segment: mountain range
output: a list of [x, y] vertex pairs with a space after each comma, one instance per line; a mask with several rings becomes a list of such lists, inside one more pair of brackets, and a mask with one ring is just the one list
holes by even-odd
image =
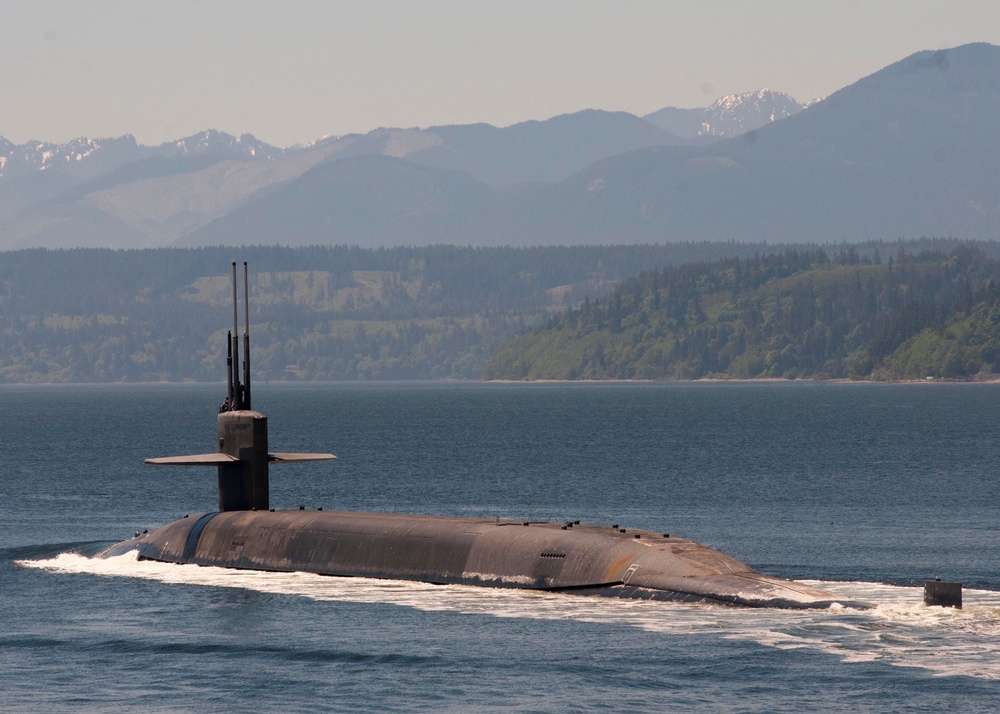
[[773, 121], [796, 114], [807, 106], [786, 94], [765, 89], [737, 95], [728, 95], [719, 99], [707, 108], [684, 109], [667, 107], [644, 116], [646, 120], [683, 138], [691, 139], [698, 137], [707, 139], [736, 136], [760, 128]]
[[248, 134], [237, 138], [214, 130], [156, 147], [139, 146], [133, 137], [53, 145], [37, 142], [16, 146], [0, 138], [0, 249], [72, 246], [130, 248], [240, 244], [393, 246], [450, 243], [465, 245], [521, 245], [658, 243], [691, 240], [810, 242], [889, 240], [899, 237], [948, 236], [965, 239], [995, 239], [1000, 228], [1000, 140], [996, 124], [1000, 102], [1000, 48], [984, 43], [914, 54], [806, 107], [780, 92], [761, 91], [725, 98], [702, 110], [667, 108], [645, 116], [593, 110], [499, 128], [484, 124], [407, 129], [387, 128], [286, 148], [268, 146]]

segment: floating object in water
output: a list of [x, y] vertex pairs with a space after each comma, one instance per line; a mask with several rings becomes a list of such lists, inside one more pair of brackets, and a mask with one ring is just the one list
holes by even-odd
[[924, 584], [924, 604], [928, 606], [952, 607], [962, 609], [962, 590], [963, 584], [958, 582], [948, 582], [937, 578], [934, 580], [927, 580]]

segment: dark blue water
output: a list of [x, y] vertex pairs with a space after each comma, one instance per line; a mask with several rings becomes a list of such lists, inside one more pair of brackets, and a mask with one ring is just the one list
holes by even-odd
[[[670, 532], [710, 544], [772, 575], [809, 580], [877, 605], [870, 613], [755, 611], [665, 603], [634, 603], [501, 591], [85, 559], [69, 553], [82, 544], [115, 540], [216, 504], [214, 469], [144, 467], [142, 457], [214, 451], [216, 405], [223, 396], [218, 386], [0, 387], [0, 711], [448, 711], [689, 710], [718, 711], [994, 711], [1000, 702], [1000, 545], [998, 534], [1000, 385], [777, 384], [475, 385], [255, 385], [254, 406], [269, 415], [271, 448], [283, 451], [333, 451], [339, 461], [272, 468], [272, 505], [615, 523]], [[967, 583], [965, 610], [924, 608], [918, 584], [934, 575]]]

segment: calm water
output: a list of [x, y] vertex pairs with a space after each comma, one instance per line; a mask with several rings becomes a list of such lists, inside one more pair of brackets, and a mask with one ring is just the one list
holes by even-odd
[[[272, 468], [272, 505], [617, 523], [671, 532], [712, 545], [770, 574], [810, 581], [877, 606], [873, 611], [751, 611], [700, 605], [617, 601], [420, 584], [232, 571], [116, 560], [97, 562], [72, 553], [81, 544], [113, 541], [216, 504], [214, 469], [146, 467], [142, 457], [213, 451], [219, 386], [0, 387], [0, 711], [85, 711], [568, 711], [572, 710], [703, 711], [995, 711], [1000, 704], [1000, 479], [1000, 385], [777, 384], [535, 385], [255, 385], [254, 405], [269, 415], [271, 447], [283, 451], [333, 451], [339, 461]], [[921, 603], [922, 579], [936, 576], [966, 582], [964, 611], [925, 608]]]

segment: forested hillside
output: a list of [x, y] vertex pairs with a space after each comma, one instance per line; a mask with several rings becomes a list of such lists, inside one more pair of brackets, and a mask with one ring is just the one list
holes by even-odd
[[887, 379], [968, 378], [1000, 370], [1000, 263], [975, 246], [959, 244], [946, 253], [939, 250], [910, 251], [900, 243], [893, 252], [889, 246], [862, 254], [856, 248], [795, 250], [749, 258], [729, 258], [649, 271], [620, 285], [612, 294], [552, 318], [547, 325], [508, 341], [495, 352], [484, 374], [491, 379], [673, 379], [716, 378], [864, 378]]
[[234, 259], [249, 261], [254, 376], [259, 379], [316, 380], [478, 378], [496, 345], [585, 299], [603, 296], [622, 280], [656, 266], [777, 250], [765, 245], [683, 244], [659, 246], [477, 249], [448, 246], [421, 248], [361, 249], [356, 247], [118, 250], [36, 250], [0, 252], [0, 383], [223, 380], [225, 334], [231, 323], [230, 263]]

